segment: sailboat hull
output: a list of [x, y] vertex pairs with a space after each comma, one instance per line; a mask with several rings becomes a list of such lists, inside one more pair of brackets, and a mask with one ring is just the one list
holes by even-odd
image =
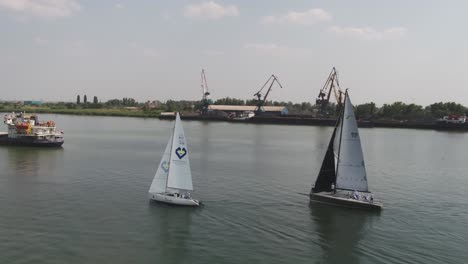
[[189, 198], [176, 197], [176, 196], [164, 194], [151, 194], [150, 192], [150, 199], [155, 201], [174, 205], [185, 206], [192, 206], [197, 207], [195, 206], [200, 206], [201, 203], [197, 200]]
[[378, 210], [378, 211], [382, 209], [382, 204], [378, 202], [373, 202], [358, 200], [344, 196], [345, 195], [338, 195], [334, 193], [330, 192], [320, 192], [316, 193], [310, 193], [310, 201], [316, 202], [335, 205], [356, 208], [372, 210]]

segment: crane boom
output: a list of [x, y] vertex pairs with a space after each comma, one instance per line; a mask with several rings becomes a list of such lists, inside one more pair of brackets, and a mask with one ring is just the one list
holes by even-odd
[[202, 94], [201, 109], [201, 113], [202, 115], [206, 115], [207, 114], [209, 105], [213, 102], [211, 100], [209, 97], [210, 93], [208, 90], [208, 86], [204, 69], [202, 69], [201, 74], [201, 82]]
[[324, 85], [320, 91], [318, 96], [316, 100], [316, 105], [320, 106], [320, 111], [323, 115], [326, 111], [326, 108], [329, 103], [332, 92], [334, 93], [335, 99], [337, 103], [337, 108], [340, 108], [342, 104], [342, 93], [339, 83], [338, 78], [338, 74], [335, 68], [336, 67], [333, 67]]
[[[262, 114], [264, 111], [263, 107], [270, 92], [275, 82], [279, 85], [280, 88], [283, 88], [277, 77], [273, 74], [267, 79], [267, 80], [264, 84], [259, 91], [254, 94], [257, 98], [255, 114], [258, 115], [258, 114]], [[263, 89], [268, 85], [266, 84], [270, 84], [265, 94], [262, 99], [262, 93]]]
[[211, 94], [209, 93], [208, 89], [208, 86], [205, 73], [204, 69], [202, 69], [201, 76], [201, 86], [203, 95], [203, 99], [206, 99], [207, 96]]

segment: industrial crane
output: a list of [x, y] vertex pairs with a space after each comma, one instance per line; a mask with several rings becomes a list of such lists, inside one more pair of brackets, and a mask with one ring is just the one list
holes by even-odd
[[[276, 76], [272, 74], [269, 78], [257, 93], [253, 94], [258, 98], [254, 100], [256, 100], [256, 104], [255, 115], [260, 115], [265, 112], [263, 107], [270, 92], [274, 83], [276, 82], [279, 86], [281, 88], [283, 88], [281, 84]], [[270, 83], [269, 87], [262, 99], [262, 90], [266, 87], [268, 83]]]
[[207, 113], [209, 105], [213, 102], [212, 101], [209, 97], [210, 93], [209, 94], [207, 82], [204, 69], [202, 69], [201, 75], [201, 79], [202, 97], [202, 105], [201, 109], [202, 115], [205, 115]]
[[321, 107], [320, 108], [320, 112], [321, 114], [325, 114], [326, 110], [327, 105], [328, 106], [330, 98], [332, 91], [333, 91], [337, 104], [337, 110], [338, 112], [340, 108], [341, 110], [342, 102], [342, 94], [343, 92], [341, 91], [338, 79], [338, 74], [335, 68], [334, 66], [328, 77], [323, 87], [320, 91], [318, 96], [316, 100], [316, 105]]

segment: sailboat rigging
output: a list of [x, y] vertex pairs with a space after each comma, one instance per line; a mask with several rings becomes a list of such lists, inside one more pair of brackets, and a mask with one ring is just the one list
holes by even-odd
[[338, 204], [348, 206], [375, 209], [382, 209], [382, 204], [374, 200], [374, 194], [368, 191], [368, 187], [367, 176], [358, 128], [353, 109], [347, 90], [345, 94], [344, 106], [333, 131], [325, 156], [314, 186], [311, 190], [310, 196], [311, 201], [315, 201]]
[[191, 198], [191, 193], [193, 190], [192, 178], [187, 144], [180, 118], [179, 113], [177, 113], [175, 122], [172, 134], [167, 144], [164, 152], [149, 190], [149, 198], [155, 201], [179, 205], [192, 206], [200, 206], [200, 201]]

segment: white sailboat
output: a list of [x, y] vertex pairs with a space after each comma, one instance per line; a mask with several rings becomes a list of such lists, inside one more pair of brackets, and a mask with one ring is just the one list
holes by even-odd
[[176, 205], [195, 206], [200, 206], [200, 201], [191, 198], [191, 193], [193, 190], [192, 179], [187, 144], [180, 118], [179, 113], [177, 113], [175, 122], [173, 132], [166, 147], [156, 173], [149, 190], [149, 199], [157, 201]]
[[315, 184], [311, 190], [310, 195], [311, 201], [336, 204], [346, 206], [381, 210], [382, 206], [381, 203], [374, 201], [374, 194], [369, 192], [366, 171], [358, 128], [353, 109], [348, 93], [346, 90], [343, 109], [334, 130], [319, 173], [316, 180]]

